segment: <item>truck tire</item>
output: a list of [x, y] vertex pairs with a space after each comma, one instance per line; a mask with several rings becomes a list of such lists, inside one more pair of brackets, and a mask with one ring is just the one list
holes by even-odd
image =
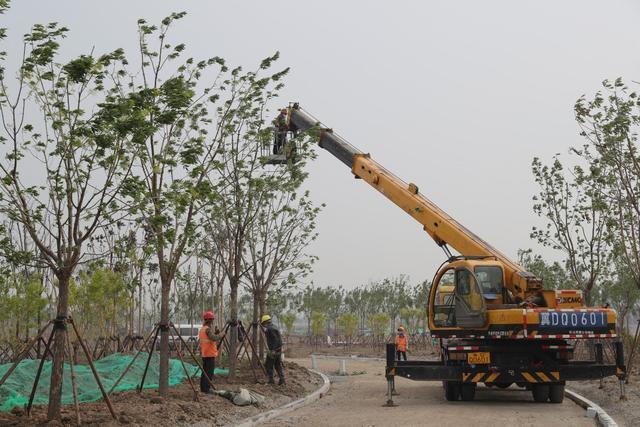
[[495, 383], [496, 386], [502, 389], [505, 389], [510, 387], [512, 383]]
[[553, 403], [562, 403], [564, 398], [564, 392], [565, 386], [562, 384], [554, 384], [550, 386], [549, 396], [549, 400]]
[[471, 401], [474, 399], [476, 390], [476, 384], [462, 384], [460, 388], [460, 392], [461, 400], [464, 401]]
[[445, 396], [447, 401], [457, 401], [460, 394], [460, 386], [458, 382], [452, 381], [444, 381]]
[[545, 384], [533, 384], [532, 388], [532, 392], [533, 398], [535, 402], [542, 403], [547, 402], [549, 398], [549, 394], [550, 386]]

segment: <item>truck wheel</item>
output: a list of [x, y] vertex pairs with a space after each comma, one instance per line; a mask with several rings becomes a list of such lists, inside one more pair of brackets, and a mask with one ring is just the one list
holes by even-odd
[[460, 392], [461, 400], [464, 401], [471, 401], [474, 399], [476, 390], [476, 384], [462, 384], [460, 388]]
[[460, 386], [457, 382], [453, 381], [444, 381], [445, 396], [447, 401], [457, 401], [460, 393]]
[[500, 389], [505, 389], [511, 386], [512, 383], [495, 383], [497, 387], [502, 388]]
[[562, 403], [564, 398], [564, 392], [565, 386], [562, 384], [554, 384], [550, 386], [549, 396], [549, 400], [553, 403]]
[[535, 402], [542, 403], [547, 402], [549, 395], [549, 391], [550, 389], [549, 385], [543, 384], [534, 384], [532, 387], [532, 391], [533, 397]]

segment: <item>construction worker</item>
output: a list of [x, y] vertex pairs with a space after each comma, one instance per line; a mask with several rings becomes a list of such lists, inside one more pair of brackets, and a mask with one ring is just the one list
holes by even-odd
[[275, 155], [282, 154], [284, 146], [286, 142], [287, 130], [287, 116], [286, 109], [282, 109], [279, 114], [273, 122], [275, 129], [273, 154]]
[[280, 332], [271, 321], [271, 316], [267, 314], [262, 316], [261, 321], [262, 327], [264, 328], [268, 350], [266, 358], [266, 368], [269, 379], [269, 384], [274, 384], [274, 368], [279, 377], [279, 381], [278, 385], [285, 385], [285, 379], [281, 360], [282, 354], [282, 340]]
[[203, 324], [199, 331], [199, 341], [202, 359], [203, 369], [200, 381], [200, 390], [204, 393], [210, 393], [210, 384], [207, 380], [207, 376], [212, 381], [215, 368], [215, 359], [218, 355], [217, 344], [221, 338], [217, 326], [214, 331], [212, 328], [214, 317], [215, 317], [213, 311], [208, 311], [203, 314]]
[[408, 347], [408, 342], [407, 337], [405, 333], [405, 328], [401, 325], [397, 330], [397, 334], [395, 339], [396, 349], [396, 356], [398, 361], [400, 361], [402, 357], [406, 362], [407, 358], [406, 352]]

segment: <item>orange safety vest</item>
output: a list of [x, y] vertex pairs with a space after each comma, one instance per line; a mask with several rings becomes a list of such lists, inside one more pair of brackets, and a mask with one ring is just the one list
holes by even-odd
[[407, 348], [407, 339], [406, 335], [404, 336], [398, 336], [400, 335], [396, 336], [395, 342], [397, 347], [397, 351], [399, 351], [406, 352]]
[[217, 346], [215, 341], [210, 340], [207, 334], [207, 330], [209, 329], [209, 326], [202, 326], [199, 331], [199, 337], [201, 353], [201, 357], [217, 357], [218, 355]]

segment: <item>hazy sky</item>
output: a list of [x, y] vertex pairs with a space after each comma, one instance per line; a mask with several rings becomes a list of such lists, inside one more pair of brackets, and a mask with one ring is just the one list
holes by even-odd
[[[640, 3], [636, 1], [414, 1], [258, 1], [60, 0], [52, 1], [14, 0], [11, 10], [0, 18], [10, 30], [10, 51], [16, 52], [20, 35], [33, 24], [57, 21], [72, 29], [64, 49], [70, 53], [105, 52], [121, 46], [133, 54], [136, 44], [136, 20], [140, 17], [156, 22], [173, 11], [187, 10], [188, 16], [173, 28], [173, 41], [186, 43], [193, 57], [223, 56], [231, 64], [252, 68], [263, 58], [279, 49], [282, 67], [292, 68], [281, 102], [295, 101], [400, 177], [417, 184], [423, 194], [493, 245], [514, 258], [518, 248], [538, 247], [528, 237], [534, 222], [531, 198], [536, 190], [529, 167], [534, 156], [549, 159], [554, 153], [567, 153], [568, 146], [580, 143], [572, 109], [579, 95], [595, 93], [604, 78], [640, 79]], [[414, 282], [431, 277], [444, 255], [417, 223], [362, 181], [354, 180], [348, 168], [321, 149], [318, 160], [310, 167], [309, 187], [316, 201], [328, 204], [319, 219], [320, 238], [311, 250], [321, 258], [312, 277], [317, 285], [342, 284], [349, 287], [392, 275], [409, 274]]]

